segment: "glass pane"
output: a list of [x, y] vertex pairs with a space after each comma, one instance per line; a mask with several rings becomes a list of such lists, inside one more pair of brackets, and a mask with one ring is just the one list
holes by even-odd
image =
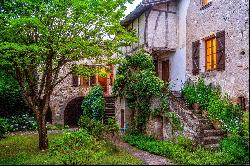
[[211, 40], [207, 40], [206, 42], [207, 46], [207, 48], [211, 47]]
[[217, 58], [216, 54], [217, 53], [213, 54], [213, 66], [214, 64], [213, 68], [216, 69], [217, 67], [217, 60], [216, 60]]

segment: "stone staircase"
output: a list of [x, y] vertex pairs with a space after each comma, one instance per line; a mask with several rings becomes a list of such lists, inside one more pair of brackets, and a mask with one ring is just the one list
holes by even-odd
[[187, 106], [184, 100], [178, 92], [175, 92], [171, 94], [171, 102], [172, 111], [176, 112], [180, 117], [185, 125], [187, 130], [184, 132], [189, 133], [192, 131], [192, 133], [195, 133], [193, 137], [195, 138], [196, 142], [197, 142], [202, 145], [206, 148], [212, 149], [216, 149], [219, 147], [219, 143], [222, 138], [225, 137], [225, 132], [224, 132], [220, 130], [215, 130], [213, 126], [211, 121], [207, 118], [204, 117], [200, 114], [198, 114], [192, 111], [192, 109]]
[[219, 141], [225, 136], [225, 132], [222, 132], [224, 131], [214, 129], [212, 123], [209, 119], [205, 118], [198, 114], [196, 114], [199, 120], [201, 125], [200, 142], [206, 148], [213, 149], [217, 149], [219, 146]]
[[115, 118], [115, 98], [113, 97], [105, 97], [105, 110], [104, 119], [104, 123], [106, 123], [109, 117], [110, 118]]

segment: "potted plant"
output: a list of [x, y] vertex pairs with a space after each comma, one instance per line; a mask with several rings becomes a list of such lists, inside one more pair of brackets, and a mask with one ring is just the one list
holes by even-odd
[[189, 82], [185, 84], [181, 92], [182, 92], [182, 94], [185, 100], [188, 104], [190, 107], [191, 105], [193, 109], [198, 113], [200, 110], [199, 111], [200, 105], [197, 101], [197, 96], [195, 84], [189, 83]]
[[219, 130], [223, 127], [221, 127], [221, 123], [218, 119], [214, 119], [212, 122], [212, 124], [215, 130]]

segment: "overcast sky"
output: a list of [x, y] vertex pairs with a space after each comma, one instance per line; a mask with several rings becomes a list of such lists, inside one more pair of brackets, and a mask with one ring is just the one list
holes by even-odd
[[127, 15], [135, 9], [136, 7], [142, 0], [134, 0], [133, 3], [134, 4], [129, 4], [128, 2], [127, 9], [125, 12], [125, 15]]

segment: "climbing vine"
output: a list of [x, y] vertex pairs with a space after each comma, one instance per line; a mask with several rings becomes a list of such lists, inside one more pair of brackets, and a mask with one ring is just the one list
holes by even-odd
[[[131, 127], [133, 131], [143, 133], [145, 130], [146, 119], [147, 120], [151, 114], [155, 116], [163, 113], [168, 112], [169, 108], [168, 89], [168, 84], [167, 84], [156, 76], [156, 74], [154, 70], [154, 66], [152, 57], [148, 54], [142, 51], [138, 51], [138, 52], [131, 56], [127, 56], [124, 62], [119, 66], [115, 83], [113, 89], [113, 94], [116, 96], [121, 96], [126, 97], [128, 102], [128, 106], [132, 112], [133, 117], [132, 122], [130, 127]], [[151, 99], [156, 96], [160, 102], [159, 106], [156, 108], [151, 108]]]

